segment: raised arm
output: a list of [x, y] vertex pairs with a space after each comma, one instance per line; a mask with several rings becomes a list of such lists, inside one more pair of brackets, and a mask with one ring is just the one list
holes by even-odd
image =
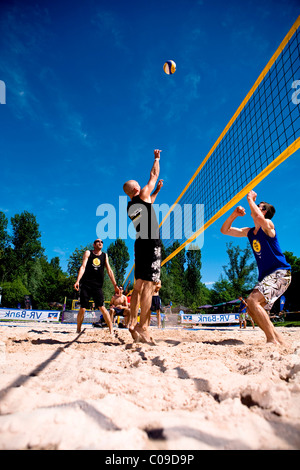
[[265, 218], [265, 215], [263, 215], [267, 212], [263, 210], [258, 207], [255, 201], [256, 201], [257, 194], [253, 191], [253, 190], [249, 192], [247, 196], [247, 200], [249, 204], [251, 212], [251, 215], [254, 221], [255, 225], [260, 226], [263, 230], [268, 236], [273, 237], [275, 236], [275, 230], [273, 222], [270, 220]]
[[238, 206], [234, 211], [227, 219], [223, 224], [221, 228], [221, 232], [222, 234], [231, 236], [236, 237], [246, 237], [250, 228], [248, 227], [240, 228], [232, 227], [232, 224], [236, 218], [240, 216], [244, 216], [246, 214], [245, 210], [242, 206]]
[[161, 150], [156, 149], [155, 151], [154, 149], [154, 157], [155, 157], [153, 165], [150, 172], [150, 177], [148, 182], [146, 186], [140, 190], [140, 197], [143, 201], [147, 202], [151, 202], [151, 194], [153, 191], [159, 175], [160, 170], [160, 166], [159, 162], [160, 158], [160, 154]]
[[158, 181], [155, 191], [151, 194], [150, 199], [151, 197], [151, 203], [153, 204], [157, 196], [157, 195], [161, 189], [163, 185], [163, 181], [162, 179]]

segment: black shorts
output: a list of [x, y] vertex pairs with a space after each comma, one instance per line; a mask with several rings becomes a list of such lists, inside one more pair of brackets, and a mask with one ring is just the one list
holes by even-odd
[[156, 311], [160, 310], [161, 302], [161, 300], [159, 296], [153, 296], [152, 298], [151, 311], [156, 312]]
[[161, 262], [161, 245], [160, 240], [142, 240], [138, 239], [140, 240], [136, 240], [134, 248], [135, 254], [135, 278], [147, 281], [157, 282], [160, 280]]
[[121, 316], [119, 315], [123, 316], [124, 310], [116, 307], [114, 307], [115, 314]]
[[81, 307], [86, 309], [90, 308], [90, 305], [89, 300], [92, 298], [95, 304], [95, 308], [103, 307], [104, 303], [104, 298], [103, 294], [102, 289], [101, 287], [93, 286], [88, 286], [84, 284], [80, 286], [80, 303]]

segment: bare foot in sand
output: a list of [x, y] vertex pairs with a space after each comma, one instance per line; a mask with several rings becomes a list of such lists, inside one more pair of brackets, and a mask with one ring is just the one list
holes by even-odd
[[130, 333], [132, 337], [135, 342], [139, 342], [140, 341], [140, 337], [137, 331], [135, 331], [135, 327], [133, 326], [129, 326], [128, 328]]
[[136, 325], [135, 328], [135, 332], [140, 336], [141, 340], [141, 342], [146, 343], [152, 344], [156, 345], [154, 338], [151, 336], [147, 328], [145, 327], [141, 327], [140, 325]]
[[286, 347], [287, 345], [282, 335], [275, 330], [274, 336], [276, 337], [269, 340], [267, 340], [267, 344], [273, 344], [277, 346]]

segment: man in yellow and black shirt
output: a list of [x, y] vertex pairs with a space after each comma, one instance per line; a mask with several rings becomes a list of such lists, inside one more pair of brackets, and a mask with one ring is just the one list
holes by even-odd
[[104, 278], [104, 269], [105, 267], [117, 294], [119, 293], [119, 289], [116, 283], [113, 272], [109, 264], [107, 253], [102, 252], [103, 240], [98, 239], [93, 242], [94, 250], [92, 251], [88, 250], [84, 253], [81, 267], [80, 267], [76, 283], [75, 282], [74, 287], [78, 292], [80, 289], [80, 309], [77, 318], [77, 333], [80, 333], [85, 311], [89, 306], [89, 301], [92, 296], [96, 307], [99, 309], [103, 315], [104, 319], [108, 326], [111, 333], [113, 333], [113, 328], [110, 316], [104, 305], [104, 299], [102, 289]]

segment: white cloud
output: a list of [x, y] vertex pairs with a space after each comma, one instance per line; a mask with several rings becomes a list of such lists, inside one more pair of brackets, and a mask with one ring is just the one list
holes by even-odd
[[54, 247], [53, 252], [56, 253], [61, 256], [66, 256], [66, 252], [62, 249], [59, 247]]

